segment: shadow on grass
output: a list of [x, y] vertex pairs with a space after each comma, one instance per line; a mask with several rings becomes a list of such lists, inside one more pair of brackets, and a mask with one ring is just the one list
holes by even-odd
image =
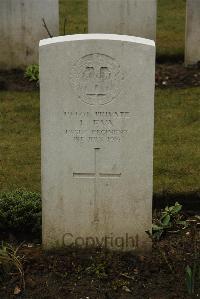
[[153, 209], [162, 209], [166, 207], [167, 206], [174, 205], [176, 201], [182, 205], [183, 205], [183, 210], [186, 211], [190, 211], [196, 213], [200, 213], [200, 189], [199, 191], [186, 193], [172, 193], [164, 192], [160, 194], [154, 194], [153, 197]]

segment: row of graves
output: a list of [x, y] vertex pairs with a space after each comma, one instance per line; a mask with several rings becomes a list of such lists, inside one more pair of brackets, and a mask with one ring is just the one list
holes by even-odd
[[[147, 251], [151, 250], [151, 243], [145, 231], [151, 230], [152, 220], [153, 147], [154, 125], [155, 50], [156, 30], [156, 0], [88, 0], [88, 22], [89, 34], [60, 36], [56, 37], [59, 33], [59, 8], [57, 0], [0, 0], [0, 65], [1, 69], [22, 68], [32, 63], [38, 63], [38, 44], [40, 39], [39, 53], [41, 113], [42, 198], [43, 202], [43, 244], [46, 249], [70, 245], [93, 246], [102, 246], [113, 249]], [[200, 59], [200, 0], [187, 0], [185, 65], [196, 64]], [[55, 37], [46, 39], [50, 33]]]
[[[0, 70], [7, 70], [17, 68], [24, 68], [28, 65], [38, 62], [38, 44], [40, 40], [52, 36], [59, 36], [59, 0], [1, 0], [0, 5]], [[88, 33], [102, 33], [127, 35], [141, 37], [156, 41], [157, 4], [157, 0], [88, 0]], [[187, 0], [186, 5], [185, 40], [185, 66], [196, 64], [200, 59], [200, 36], [199, 32], [200, 24], [200, 0]]]

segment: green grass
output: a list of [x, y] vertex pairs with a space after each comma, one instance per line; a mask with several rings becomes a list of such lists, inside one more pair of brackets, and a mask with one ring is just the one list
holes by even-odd
[[186, 0], [158, 0], [157, 21], [157, 57], [173, 58], [182, 57], [184, 56], [184, 50], [185, 28], [185, 18], [186, 4]]
[[[163, 192], [172, 193], [186, 193], [196, 192], [198, 187], [198, 179], [200, 160], [200, 156], [198, 150], [198, 146], [200, 142], [199, 133], [198, 113], [200, 93], [200, 88], [191, 88], [189, 89], [169, 89], [156, 91], [155, 110], [155, 135], [154, 158], [154, 194], [162, 194]], [[38, 92], [0, 92], [1, 130], [1, 138], [0, 151], [1, 155], [0, 190], [4, 191], [13, 190], [18, 187], [24, 187], [31, 191], [40, 191], [40, 143], [39, 120], [39, 96]]]
[[61, 0], [59, 1], [60, 5], [60, 8], [59, 6], [60, 12], [60, 34], [64, 34], [64, 27], [65, 19], [66, 17], [66, 22], [65, 33], [68, 34], [83, 33], [87, 33], [87, 0]]
[[199, 121], [200, 117], [199, 112], [199, 108], [200, 88], [178, 89], [156, 90], [155, 111], [155, 135], [154, 158], [154, 191], [156, 194], [165, 193], [191, 193], [196, 192], [199, 186], [200, 160], [200, 155], [199, 146], [200, 142], [199, 125]]
[[[166, 59], [171, 58], [169, 59], [183, 58], [184, 52], [185, 21], [185, 16], [186, 0], [158, 0], [157, 21], [157, 54], [158, 58], [166, 60]], [[63, 34], [64, 22], [65, 16], [67, 19], [66, 34], [87, 33], [87, 0], [60, 0], [60, 34]], [[112, 18], [112, 11], [111, 16]]]
[[0, 92], [0, 112], [1, 110], [0, 119], [1, 128], [0, 159], [0, 190], [12, 190], [18, 187], [18, 186], [27, 188], [29, 190], [40, 191], [40, 143], [39, 130], [40, 126], [39, 121], [39, 95], [36, 91], [31, 93], [25, 92]]

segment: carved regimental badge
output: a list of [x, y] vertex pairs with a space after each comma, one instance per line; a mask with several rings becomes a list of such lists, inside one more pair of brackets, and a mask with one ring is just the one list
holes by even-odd
[[81, 101], [91, 105], [103, 105], [108, 103], [115, 99], [121, 88], [121, 83], [123, 79], [123, 75], [119, 65], [116, 60], [109, 56], [102, 54], [96, 53], [84, 56], [77, 61], [73, 66], [71, 74], [71, 82], [73, 86], [75, 93], [77, 94]]

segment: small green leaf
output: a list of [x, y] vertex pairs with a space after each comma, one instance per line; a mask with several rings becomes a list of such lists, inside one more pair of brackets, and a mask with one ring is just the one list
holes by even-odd
[[164, 210], [164, 211], [168, 213], [169, 211], [169, 207], [167, 205]]
[[176, 202], [174, 207], [173, 208], [171, 212], [173, 213], [171, 214], [176, 214], [181, 211], [182, 207], [182, 205], [181, 205], [177, 202]]
[[192, 268], [191, 270], [190, 266], [187, 265], [185, 270], [186, 272], [186, 284], [188, 292], [191, 296], [192, 293], [192, 287], [193, 283]]
[[174, 206], [170, 206], [172, 207], [169, 207], [169, 212], [172, 212], [174, 208]]
[[170, 215], [167, 215], [163, 218], [162, 223], [164, 226], [170, 225], [169, 224], [171, 219]]
[[180, 225], [184, 226], [184, 228], [188, 227], [188, 225], [187, 221], [177, 221], [177, 224]]
[[164, 228], [161, 226], [159, 226], [155, 224], [152, 225], [152, 230], [157, 231], [162, 230]]

